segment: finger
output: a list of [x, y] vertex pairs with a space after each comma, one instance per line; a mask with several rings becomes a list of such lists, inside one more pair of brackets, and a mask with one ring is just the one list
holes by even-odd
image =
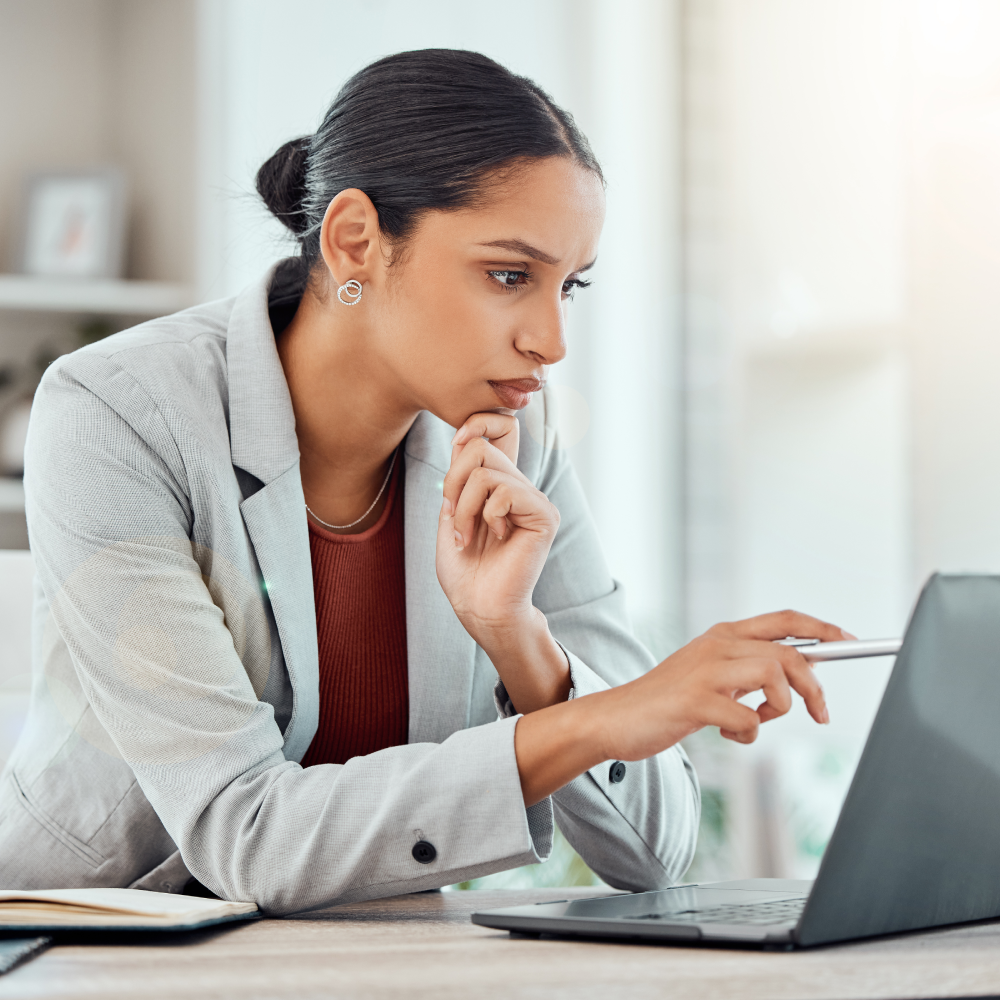
[[726, 739], [743, 744], [749, 744], [755, 742], [757, 735], [757, 731], [739, 733], [720, 727], [720, 735]]
[[478, 467], [471, 472], [455, 507], [454, 527], [461, 540], [456, 537], [456, 544], [462, 546], [470, 544], [478, 527], [486, 503], [493, 493], [502, 487], [508, 487], [506, 494], [499, 502], [506, 512], [512, 512], [516, 504], [519, 513], [530, 513], [534, 500], [534, 506], [538, 506], [537, 491], [498, 471]]
[[733, 701], [751, 691], [762, 690], [766, 701], [758, 706], [757, 713], [762, 722], [784, 715], [790, 710], [792, 703], [790, 686], [783, 664], [776, 658], [759, 658], [734, 661], [721, 671], [719, 679]]
[[472, 414], [457, 431], [452, 441], [453, 446], [462, 445], [477, 437], [485, 438], [506, 455], [511, 462], [516, 463], [518, 454], [519, 436], [519, 425], [517, 419], [510, 415], [487, 412]]
[[728, 739], [745, 744], [751, 743], [756, 739], [761, 721], [757, 712], [738, 702], [719, 696], [711, 698], [705, 708], [705, 724], [718, 726], [721, 735]]
[[839, 627], [811, 616], [790, 610], [785, 610], [726, 624], [722, 628], [735, 637], [769, 641], [779, 640], [791, 636], [802, 638], [814, 638], [824, 641], [841, 641], [856, 638]]
[[774, 658], [780, 662], [789, 684], [803, 699], [811, 717], [820, 724], [829, 723], [829, 714], [822, 687], [816, 677], [811, 664], [793, 647], [783, 646], [767, 641], [748, 640], [723, 644], [721, 648], [723, 655], [740, 659]]
[[507, 518], [512, 512], [514, 497], [512, 490], [505, 484], [499, 484], [490, 494], [483, 506], [482, 519], [499, 540], [503, 540], [507, 535], [509, 526]]
[[501, 539], [508, 534], [505, 521], [519, 528], [530, 530], [551, 541], [559, 525], [559, 513], [545, 495], [529, 484], [498, 471], [481, 468], [472, 471], [460, 497], [454, 513], [455, 529], [461, 536], [461, 545], [470, 544], [480, 524], [486, 522], [489, 528]]
[[445, 477], [443, 488], [444, 496], [456, 504], [464, 486], [473, 470], [477, 468], [489, 468], [528, 481], [503, 452], [481, 437], [475, 437], [464, 445], [456, 446], [453, 450], [451, 465]]
[[439, 514], [437, 546], [440, 553], [442, 545], [457, 545], [461, 536], [454, 531], [454, 514], [455, 506], [449, 498], [444, 496]]
[[783, 657], [786, 676], [790, 685], [802, 698], [812, 718], [819, 724], [828, 724], [830, 720], [829, 712], [822, 686], [816, 677], [812, 665], [799, 654], [789, 662], [787, 657]]
[[781, 646], [769, 643], [770, 649], [778, 649], [778, 656], [789, 684], [802, 698], [811, 717], [819, 724], [829, 724], [829, 713], [822, 687], [815, 675], [813, 667], [794, 647]]

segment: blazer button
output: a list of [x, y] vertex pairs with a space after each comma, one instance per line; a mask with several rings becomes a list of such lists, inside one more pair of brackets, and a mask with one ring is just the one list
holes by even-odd
[[414, 845], [411, 852], [413, 857], [418, 863], [425, 864], [429, 864], [436, 859], [437, 851], [433, 844], [427, 841], [421, 840]]
[[610, 766], [609, 779], [612, 783], [619, 783], [624, 780], [626, 773], [626, 766], [624, 762], [620, 761], [616, 761]]

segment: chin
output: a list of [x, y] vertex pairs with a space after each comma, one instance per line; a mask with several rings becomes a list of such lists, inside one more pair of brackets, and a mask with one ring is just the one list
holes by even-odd
[[456, 429], [462, 426], [468, 418], [477, 413], [492, 412], [507, 415], [515, 415], [517, 411], [509, 408], [504, 408], [491, 390], [487, 395], [480, 392], [470, 393], [459, 402], [453, 398], [439, 406], [429, 402], [425, 408], [435, 416]]

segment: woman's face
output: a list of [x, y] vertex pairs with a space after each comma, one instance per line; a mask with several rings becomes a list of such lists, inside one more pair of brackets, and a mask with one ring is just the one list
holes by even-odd
[[535, 161], [487, 192], [484, 203], [475, 209], [429, 212], [423, 217], [398, 263], [374, 277], [368, 326], [369, 343], [416, 409], [427, 409], [451, 425], [460, 426], [471, 413], [490, 410], [511, 411], [525, 407], [544, 381], [547, 367], [566, 356], [566, 310], [575, 290], [586, 285], [584, 274], [595, 260], [605, 209], [603, 186], [594, 174], [565, 157]]

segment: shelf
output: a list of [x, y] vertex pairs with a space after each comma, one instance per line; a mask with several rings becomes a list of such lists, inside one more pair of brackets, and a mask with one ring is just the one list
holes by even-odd
[[23, 512], [25, 508], [25, 498], [23, 480], [4, 476], [0, 476], [0, 513], [9, 512]]
[[195, 298], [192, 289], [185, 285], [163, 282], [98, 279], [58, 279], [6, 274], [0, 276], [0, 310], [59, 312], [90, 315], [157, 316], [175, 312], [194, 304]]

